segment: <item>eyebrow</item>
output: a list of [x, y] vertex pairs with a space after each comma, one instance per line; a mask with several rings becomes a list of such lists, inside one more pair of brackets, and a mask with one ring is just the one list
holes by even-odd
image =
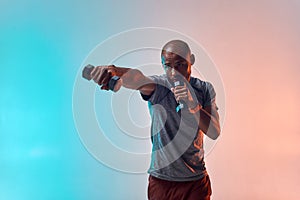
[[185, 60], [178, 60], [180, 61], [175, 61], [175, 64], [180, 63], [187, 63], [187, 61]]

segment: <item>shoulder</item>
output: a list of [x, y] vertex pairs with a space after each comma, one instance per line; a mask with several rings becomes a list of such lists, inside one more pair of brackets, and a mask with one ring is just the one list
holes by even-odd
[[150, 79], [155, 83], [155, 87], [151, 95], [144, 95], [142, 94], [143, 99], [148, 101], [152, 103], [153, 104], [155, 104], [159, 102], [165, 97], [168, 95], [169, 95], [170, 90], [169, 89], [171, 86], [165, 74], [161, 74], [163, 75], [156, 75], [148, 76], [149, 80]]
[[205, 96], [206, 99], [210, 97], [212, 98], [216, 95], [213, 85], [208, 81], [204, 81], [198, 78], [192, 77], [191, 78], [190, 83], [193, 88], [197, 91], [201, 93]]
[[168, 88], [172, 87], [171, 86], [167, 78], [166, 74], [161, 74], [163, 75], [155, 75], [149, 76], [150, 79], [156, 84], [158, 85], [156, 86], [162, 86]]
[[167, 76], [164, 74], [160, 75], [155, 75], [147, 76], [155, 82], [166, 81], [167, 80]]
[[210, 82], [201, 80], [201, 79], [195, 77], [191, 77], [190, 82], [191, 86], [196, 89], [206, 90], [210, 87], [212, 87], [212, 84]]

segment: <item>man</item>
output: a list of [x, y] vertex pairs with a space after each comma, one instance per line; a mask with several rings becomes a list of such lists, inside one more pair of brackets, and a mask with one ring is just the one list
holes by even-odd
[[165, 45], [162, 49], [161, 56], [162, 64], [165, 71], [163, 75], [146, 76], [140, 71], [136, 69], [117, 67], [113, 65], [96, 67], [92, 72], [92, 77], [95, 82], [102, 86], [101, 89], [107, 90], [109, 81], [112, 76], [116, 76], [120, 77], [117, 89], [121, 86], [140, 91], [142, 98], [148, 102], [150, 112], [152, 121], [151, 128], [151, 140], [153, 145], [151, 159], [151, 164], [149, 169], [148, 200], [209, 200], [212, 192], [209, 177], [204, 164], [203, 137], [204, 133], [210, 138], [216, 140], [220, 134], [219, 116], [217, 110], [214, 87], [211, 84], [191, 76], [191, 68], [195, 61], [195, 58], [187, 44], [180, 40], [172, 40]]

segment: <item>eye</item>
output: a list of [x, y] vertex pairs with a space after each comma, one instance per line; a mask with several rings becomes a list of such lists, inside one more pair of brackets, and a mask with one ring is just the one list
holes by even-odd
[[183, 68], [187, 68], [188, 66], [188, 64], [186, 63], [181, 63], [181, 67]]
[[181, 68], [185, 68], [183, 69], [187, 68], [188, 64], [186, 63], [176, 63], [174, 67], [177, 69]]
[[167, 70], [171, 68], [172, 67], [168, 65], [170, 64], [163, 64], [164, 69]]

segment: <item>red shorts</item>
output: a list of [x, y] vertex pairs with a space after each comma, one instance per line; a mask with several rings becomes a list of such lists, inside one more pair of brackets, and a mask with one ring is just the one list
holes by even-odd
[[151, 200], [210, 200], [210, 197], [212, 193], [210, 180], [208, 175], [205, 175], [202, 179], [194, 181], [179, 182], [175, 181], [170, 181], [159, 179], [150, 175], [149, 177], [148, 190], [148, 199]]

